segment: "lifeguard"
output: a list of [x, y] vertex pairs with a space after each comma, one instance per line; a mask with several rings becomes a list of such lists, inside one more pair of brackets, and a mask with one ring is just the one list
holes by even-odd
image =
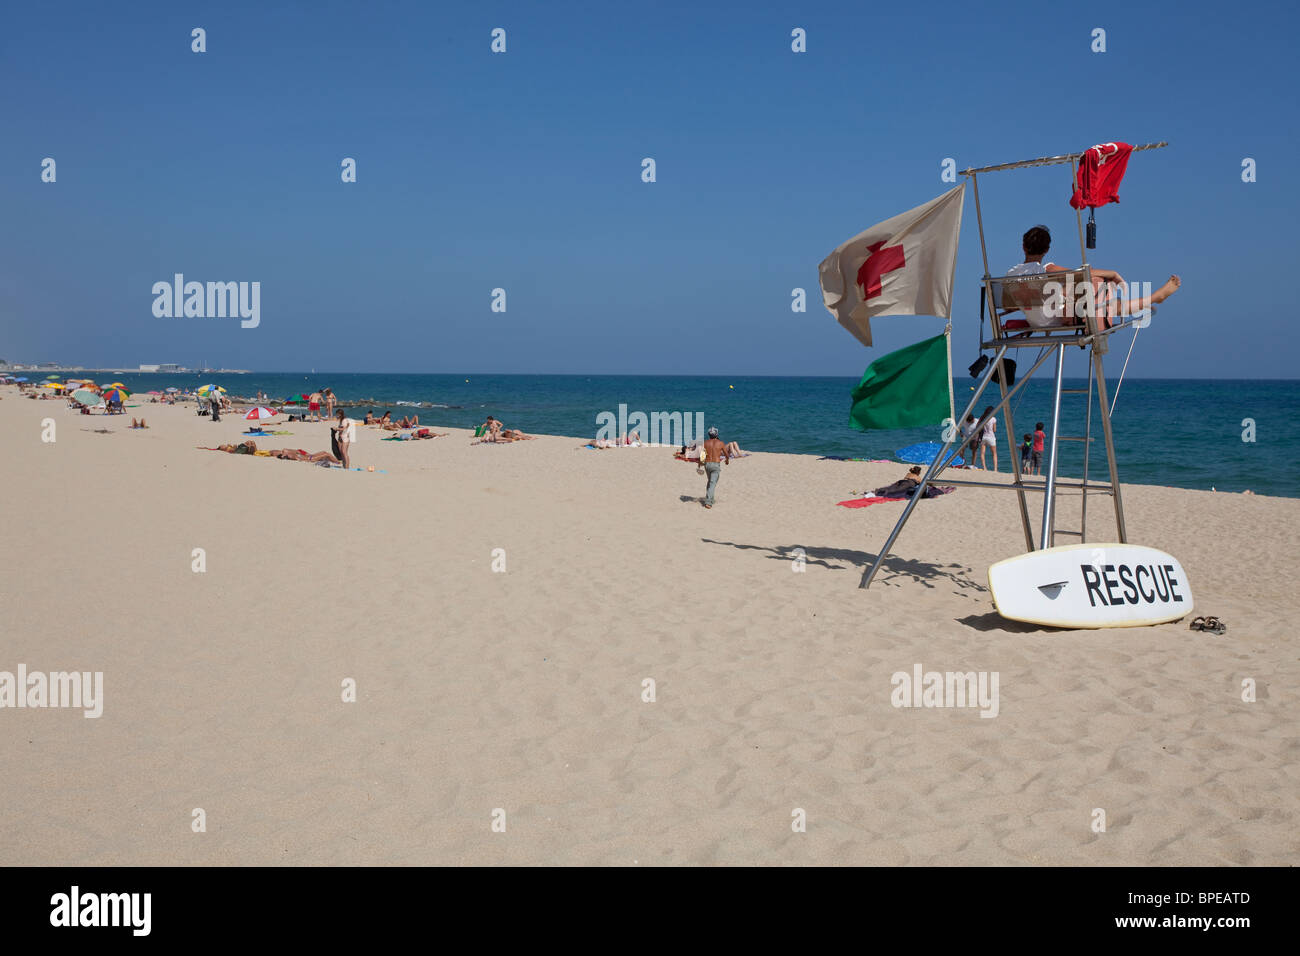
[[[1086, 309], [1090, 312], [1094, 301], [1099, 310], [1104, 309], [1107, 319], [1112, 320], [1122, 315], [1132, 315], [1166, 300], [1181, 286], [1181, 279], [1176, 275], [1171, 275], [1168, 281], [1153, 293], [1139, 297], [1122, 297], [1118, 295], [1119, 288], [1128, 286], [1117, 271], [1092, 267], [1092, 289], [1083, 288]], [[1050, 247], [1051, 237], [1046, 226], [1037, 225], [1030, 228], [1022, 237], [1023, 262], [1012, 267], [1006, 274], [1011, 277], [1057, 273], [1075, 273], [1074, 269], [1043, 261]], [[1072, 323], [1062, 320], [1067, 313], [1080, 317], [1077, 309], [1066, 310], [1064, 303], [1075, 299], [1068, 288], [1056, 295], [1049, 295], [1046, 301], [1022, 309], [1029, 326], [1036, 328], [1048, 328]]]

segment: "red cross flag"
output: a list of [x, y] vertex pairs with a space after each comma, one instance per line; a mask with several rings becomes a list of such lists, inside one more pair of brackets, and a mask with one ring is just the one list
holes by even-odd
[[928, 315], [950, 318], [953, 276], [959, 237], [965, 186], [964, 182], [931, 201], [869, 228], [836, 248], [819, 266], [820, 282], [826, 307], [863, 345], [872, 345], [870, 318], [883, 315]]

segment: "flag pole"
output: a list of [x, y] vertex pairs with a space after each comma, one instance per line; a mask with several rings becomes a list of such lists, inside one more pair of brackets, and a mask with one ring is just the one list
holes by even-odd
[[953, 389], [953, 377], [951, 350], [951, 334], [952, 326], [950, 318], [945, 328], [945, 338], [947, 350], [947, 382], [949, 398], [949, 408], [950, 412], [949, 419], [951, 428], [956, 429], [957, 425], [955, 418], [954, 396]]
[[[957, 428], [957, 423], [955, 417], [955, 405], [953, 389], [953, 373], [951, 351], [951, 340], [953, 301], [955, 292], [955, 279], [958, 249], [954, 249], [949, 288], [949, 312], [945, 329], [945, 337], [947, 349], [947, 382], [949, 398], [949, 419], [954, 432]], [[965, 182], [963, 182], [961, 202], [964, 208], [964, 192]], [[960, 236], [960, 215], [958, 221], [958, 247]]]

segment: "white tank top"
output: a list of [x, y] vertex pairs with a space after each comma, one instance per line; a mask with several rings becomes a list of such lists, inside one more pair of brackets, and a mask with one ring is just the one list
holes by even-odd
[[[1057, 324], [1057, 320], [1048, 315], [1040, 305], [1023, 311], [1030, 326], [1037, 328], [1043, 328]], [[1042, 262], [1023, 262], [1012, 267], [1005, 275], [1012, 276], [1043, 275], [1047, 270]]]

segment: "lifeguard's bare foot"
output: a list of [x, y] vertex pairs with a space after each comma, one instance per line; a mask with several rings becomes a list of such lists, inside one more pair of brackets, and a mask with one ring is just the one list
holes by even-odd
[[1181, 287], [1181, 279], [1176, 275], [1171, 275], [1168, 281], [1157, 290], [1151, 297], [1151, 304], [1157, 304], [1163, 302]]

